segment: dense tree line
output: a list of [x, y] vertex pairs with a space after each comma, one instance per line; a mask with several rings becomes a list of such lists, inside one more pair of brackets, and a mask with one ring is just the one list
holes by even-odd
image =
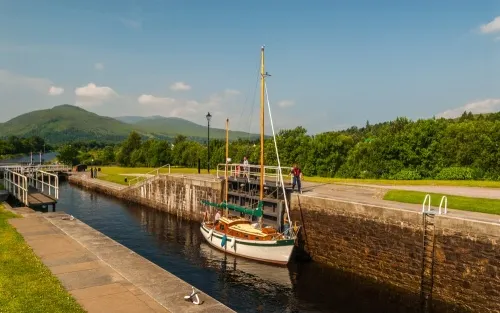
[[[361, 178], [414, 179], [432, 178], [437, 179], [477, 179], [500, 180], [500, 113], [484, 115], [474, 115], [465, 112], [459, 119], [423, 119], [412, 121], [406, 118], [398, 118], [393, 121], [372, 125], [367, 121], [366, 126], [361, 128], [353, 127], [346, 130], [327, 132], [310, 136], [303, 127], [280, 131], [276, 138], [282, 166], [289, 166], [297, 161], [305, 175], [329, 177]], [[196, 168], [199, 158], [202, 168], [207, 168], [208, 153], [206, 144], [189, 140], [183, 136], [178, 136], [171, 142], [155, 139], [142, 140], [138, 134], [133, 132], [122, 144], [96, 149], [78, 149], [73, 147], [74, 161], [89, 163], [93, 159], [95, 164], [115, 164], [123, 166], [143, 166], [156, 167], [166, 164]], [[251, 164], [259, 164], [259, 141], [237, 140], [230, 143], [230, 156], [234, 162], [239, 162], [247, 155]], [[210, 140], [210, 160], [211, 168], [224, 161], [225, 151], [224, 140]], [[273, 139], [271, 138], [265, 141], [265, 157], [267, 165], [277, 165]]]
[[46, 143], [44, 139], [38, 136], [34, 136], [25, 138], [22, 138], [14, 136], [11, 136], [4, 140], [0, 139], [0, 158], [6, 158], [15, 155], [27, 154], [31, 152], [36, 153], [45, 151], [49, 151], [53, 148]]

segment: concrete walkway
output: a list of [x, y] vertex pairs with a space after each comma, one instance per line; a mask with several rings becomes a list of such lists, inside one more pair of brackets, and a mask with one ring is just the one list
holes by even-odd
[[[370, 205], [414, 211], [418, 212], [422, 212], [422, 204], [414, 204], [383, 200], [383, 196], [387, 190], [379, 188], [375, 186], [368, 185], [358, 186], [332, 184], [304, 183], [303, 192], [302, 196], [341, 200], [341, 201], [356, 202]], [[500, 224], [500, 215], [482, 213], [450, 209], [448, 209], [448, 215], [454, 217], [458, 218], [476, 220], [491, 223]], [[437, 207], [430, 208], [437, 211]]]
[[74, 175], [77, 177], [82, 180], [92, 182], [92, 184], [95, 184], [103, 186], [117, 191], [121, 191], [125, 189], [130, 186], [107, 181], [97, 178], [90, 178], [90, 174], [84, 173], [85, 174], [80, 174]]
[[185, 301], [182, 297], [191, 293], [191, 286], [168, 272], [78, 220], [70, 220], [66, 213], [36, 213], [28, 208], [10, 210], [25, 217], [9, 220], [43, 262], [62, 283], [63, 285], [89, 313], [112, 313], [199, 312], [235, 312], [202, 292], [200, 296], [204, 302], [201, 306]]
[[500, 199], [500, 188], [477, 187], [455, 186], [447, 186], [425, 185], [386, 185], [364, 184], [353, 184], [342, 183], [341, 185], [358, 187], [375, 188], [386, 190], [392, 189], [399, 190], [404, 190], [424, 192], [445, 194], [450, 195], [454, 195], [468, 197], [484, 198], [493, 199]]
[[[165, 312], [170, 312], [152, 298], [142, 292], [107, 264], [62, 232], [46, 219], [39, 214], [31, 213], [24, 208], [25, 218], [14, 219], [8, 220], [25, 239], [42, 261], [62, 283], [65, 287], [82, 306], [86, 310], [90, 313], [105, 312], [142, 313]], [[19, 211], [14, 208], [14, 212]]]

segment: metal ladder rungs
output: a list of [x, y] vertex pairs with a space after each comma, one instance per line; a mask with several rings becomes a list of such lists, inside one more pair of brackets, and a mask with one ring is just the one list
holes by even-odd
[[[432, 304], [433, 275], [434, 260], [435, 254], [435, 224], [434, 222], [435, 212], [429, 211], [425, 211], [423, 208], [423, 238], [422, 261], [421, 277], [420, 298], [422, 312], [428, 312]], [[426, 197], [429, 201], [429, 207], [430, 205], [430, 196]]]

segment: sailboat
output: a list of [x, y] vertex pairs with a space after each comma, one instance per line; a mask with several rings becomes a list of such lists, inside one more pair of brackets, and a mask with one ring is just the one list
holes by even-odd
[[[205, 200], [201, 200], [202, 204], [224, 210], [224, 214], [216, 221], [209, 220], [207, 213], [200, 227], [201, 234], [211, 246], [230, 254], [267, 263], [271, 263], [284, 265], [288, 263], [292, 254], [297, 236], [298, 227], [288, 227], [284, 232], [280, 232], [271, 226], [266, 226], [262, 224], [265, 177], [264, 156], [264, 106], [266, 92], [265, 78], [269, 76], [265, 70], [264, 55], [264, 47], [261, 47], [261, 66], [260, 70], [261, 82], [260, 117], [260, 156], [259, 201], [255, 208], [236, 205], [228, 202], [228, 165], [229, 159], [228, 138], [229, 120], [226, 120], [226, 133], [225, 200], [220, 203], [215, 203]], [[229, 209], [241, 213], [250, 215], [250, 219], [234, 216], [229, 216]], [[290, 226], [292, 226], [287, 201], [285, 196], [286, 217]], [[284, 188], [283, 177], [279, 163], [279, 156], [277, 152], [279, 175], [284, 194]], [[254, 217], [258, 218], [258, 223], [253, 222]]]

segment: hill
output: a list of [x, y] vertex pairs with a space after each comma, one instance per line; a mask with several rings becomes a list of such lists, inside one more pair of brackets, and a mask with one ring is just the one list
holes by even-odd
[[117, 120], [128, 124], [132, 124], [145, 120], [157, 118], [161, 118], [163, 116], [152, 116], [148, 117], [138, 116], [122, 116], [118, 117], [112, 117]]
[[[151, 117], [146, 117], [141, 119], [137, 119], [132, 125], [134, 125], [140, 129], [146, 129], [151, 132], [164, 134], [174, 136], [179, 133], [192, 138], [201, 138], [205, 139], [207, 136], [207, 126], [203, 126], [181, 118], [175, 117], [169, 117], [153, 116]], [[225, 129], [210, 128], [210, 137], [214, 138], [225, 139]], [[237, 138], [248, 138], [248, 133], [237, 131], [230, 131], [230, 137], [234, 139]], [[259, 135], [251, 135], [251, 138], [255, 138]]]
[[[132, 131], [136, 131], [144, 137], [170, 139], [180, 134], [199, 141], [206, 139], [206, 127], [178, 118], [167, 118], [157, 116], [145, 119], [144, 118], [128, 119], [136, 123], [128, 123], [109, 117], [105, 117], [85, 110], [79, 107], [65, 104], [56, 106], [51, 109], [33, 111], [16, 117], [4, 123], [0, 123], [0, 137], [16, 136], [21, 137], [29, 137], [35, 135], [42, 137], [48, 142], [54, 144], [76, 141], [96, 141], [117, 143], [126, 138]], [[218, 139], [225, 139], [225, 131], [221, 129], [211, 129], [211, 138]], [[243, 132], [232, 132], [230, 136], [234, 139], [239, 137], [248, 138], [248, 134]]]
[[131, 130], [130, 126], [124, 123], [108, 117], [103, 117], [75, 106], [67, 105], [61, 105], [49, 109], [33, 111], [16, 117], [4, 123], [0, 124], [0, 134], [4, 137], [11, 136], [26, 137], [37, 135], [52, 143], [69, 142], [79, 140], [83, 141], [92, 140], [113, 142], [122, 140], [127, 137]]

